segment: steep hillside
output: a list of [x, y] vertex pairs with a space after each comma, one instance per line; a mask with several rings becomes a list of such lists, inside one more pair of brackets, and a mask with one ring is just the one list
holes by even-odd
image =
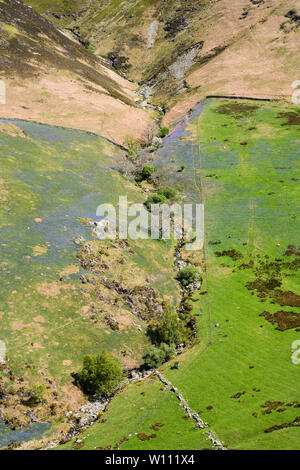
[[113, 0], [102, 2], [88, 1], [74, 2], [72, 12], [65, 2], [51, 2], [47, 0], [27, 0], [31, 5], [46, 13], [52, 20], [60, 22], [100, 55], [109, 58], [115, 67], [124, 71], [129, 78], [142, 83], [145, 95], [153, 103], [166, 109], [166, 121], [170, 122], [188, 110], [205, 96], [211, 94], [279, 98], [291, 96], [291, 83], [299, 77], [299, 29], [300, 13], [295, 0], [212, 0], [163, 0], [129, 1]]
[[16, 0], [5, 0], [0, 2], [0, 29], [1, 33], [0, 52], [0, 78], [5, 81], [7, 88], [6, 105], [1, 105], [0, 114], [7, 117], [31, 119], [41, 122], [92, 131], [123, 145], [125, 135], [130, 133], [140, 138], [152, 121], [147, 112], [137, 107], [135, 103], [137, 99], [136, 86], [121, 77], [105, 64], [104, 60], [95, 56], [81, 45], [68, 37], [60, 31], [49, 21], [38, 14], [31, 8]]

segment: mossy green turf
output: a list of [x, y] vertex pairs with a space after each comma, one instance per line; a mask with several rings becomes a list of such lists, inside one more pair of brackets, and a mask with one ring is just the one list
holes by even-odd
[[[133, 326], [128, 326], [120, 333], [96, 324], [82, 314], [82, 309], [92, 300], [83, 295], [79, 278], [83, 271], [64, 276], [62, 283], [59, 279], [65, 268], [80, 266], [73, 241], [76, 236], [83, 236], [88, 240], [93, 238], [90, 229], [77, 221], [78, 217], [95, 219], [97, 206], [102, 203], [112, 203], [117, 205], [119, 195], [126, 195], [129, 202], [143, 202], [144, 196], [136, 187], [111, 168], [119, 165], [123, 156], [119, 149], [99, 137], [82, 132], [55, 128], [47, 126], [17, 121], [17, 125], [27, 133], [28, 138], [14, 137], [0, 132], [1, 183], [0, 188], [1, 205], [0, 214], [0, 246], [1, 262], [0, 309], [1, 339], [6, 343], [9, 365], [15, 375], [22, 376], [29, 381], [29, 386], [42, 380], [41, 370], [49, 377], [53, 377], [59, 385], [67, 384], [72, 380], [70, 373], [79, 369], [84, 355], [96, 353], [105, 348], [116, 351], [128, 348], [132, 350], [135, 358], [140, 359], [150, 343], [145, 334]], [[135, 252], [127, 258], [133, 269], [132, 276], [134, 281], [134, 268], [148, 272], [161, 297], [167, 294], [176, 299], [177, 291], [171, 245], [150, 240], [142, 243], [138, 239], [132, 246]]]
[[[207, 268], [203, 290], [209, 293], [199, 297], [199, 304], [193, 308], [204, 313], [199, 319], [200, 344], [182, 356], [180, 371], [165, 369], [166, 376], [180, 389], [192, 408], [199, 412], [229, 448], [256, 449], [299, 449], [300, 436], [299, 428], [291, 428], [267, 433], [263, 432], [268, 428], [293, 421], [299, 414], [299, 409], [286, 406], [284, 412], [263, 415], [261, 405], [268, 401], [281, 401], [287, 404], [299, 399], [299, 367], [291, 362], [291, 345], [294, 340], [300, 339], [299, 333], [294, 330], [279, 331], [258, 314], [266, 310], [272, 313], [278, 310], [300, 311], [292, 307], [283, 308], [268, 299], [264, 302], [246, 288], [246, 283], [256, 278], [252, 270], [237, 269], [238, 265], [248, 262], [251, 257], [256, 263], [267, 254], [270, 262], [277, 258], [283, 258], [288, 245], [297, 245], [299, 241], [299, 182], [299, 126], [285, 126], [286, 119], [278, 116], [282, 109], [280, 105], [260, 104], [247, 115], [239, 118], [234, 114], [220, 114], [220, 105], [233, 103], [229, 101], [212, 100], [205, 103], [202, 113], [189, 127], [193, 141], [197, 139], [198, 150], [195, 146], [192, 151], [196, 159], [195, 173], [202, 181], [206, 218], [205, 223]], [[283, 276], [283, 290], [299, 293], [299, 273], [284, 270], [290, 276]], [[216, 257], [215, 252], [236, 249], [245, 258], [234, 262], [230, 257]], [[239, 399], [229, 398], [240, 392], [247, 392]], [[218, 241], [222, 244], [212, 245], [208, 243]], [[212, 410], [206, 410], [207, 406], [213, 406]]]
[[[234, 113], [220, 114], [220, 106], [237, 103], [232, 101], [210, 100], [203, 105], [202, 112], [186, 127], [167, 138], [164, 148], [158, 154], [155, 161], [168, 183], [177, 185], [190, 201], [204, 202], [206, 217], [205, 229], [206, 237], [205, 247], [206, 267], [202, 289], [195, 297], [193, 312], [197, 315], [199, 343], [174, 360], [180, 363], [179, 369], [171, 369], [172, 362], [162, 367], [162, 372], [181, 392], [190, 405], [204, 420], [229, 449], [300, 449], [300, 427], [291, 427], [266, 433], [266, 429], [285, 423], [291, 423], [300, 413], [296, 402], [300, 402], [299, 385], [300, 366], [291, 362], [291, 343], [300, 338], [300, 333], [292, 329], [281, 332], [259, 315], [265, 310], [273, 313], [278, 310], [297, 311], [296, 307], [281, 307], [268, 299], [264, 302], [245, 287], [246, 283], [256, 279], [252, 269], [238, 269], [239, 265], [253, 259], [256, 266], [267, 254], [270, 262], [279, 257], [289, 261], [289, 257], [284, 255], [288, 245], [297, 245], [299, 241], [299, 202], [298, 193], [299, 167], [299, 126], [285, 126], [286, 118], [278, 116], [281, 111], [295, 111], [295, 107], [287, 109], [279, 104], [243, 102], [257, 107], [240, 118]], [[122, 421], [122, 436], [134, 432], [147, 432], [142, 417], [131, 413], [135, 402], [140, 399], [139, 388], [134, 385], [125, 391], [132, 398], [124, 408], [125, 398], [120, 394], [111, 402], [105, 423], [95, 425], [88, 430], [89, 437], [83, 448], [112, 443]], [[119, 448], [135, 448], [178, 449], [176, 442], [172, 440], [172, 433], [165, 433], [164, 439], [143, 441], [133, 437]], [[185, 449], [202, 447], [189, 438], [190, 430], [183, 427], [184, 422], [175, 418], [173, 407], [161, 411], [176, 425], [180, 425], [186, 439], [181, 439]], [[299, 273], [284, 268], [282, 290], [290, 290], [299, 294]], [[155, 421], [152, 406], [152, 392], [149, 383], [143, 413], [148, 413], [149, 424]], [[281, 401], [283, 412], [272, 410], [270, 414], [264, 414], [263, 404], [269, 401]], [[214, 252], [234, 249], [244, 257], [235, 261], [227, 256], [217, 257]], [[109, 419], [113, 410], [122, 410], [123, 419]], [[186, 167], [182, 173], [176, 172], [183, 163]], [[238, 393], [243, 393], [240, 398], [230, 398]], [[208, 242], [222, 242], [216, 246]], [[107, 440], [102, 436], [113, 436]]]

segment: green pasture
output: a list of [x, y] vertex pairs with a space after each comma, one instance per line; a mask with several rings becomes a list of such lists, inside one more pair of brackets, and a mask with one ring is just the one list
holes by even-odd
[[[85, 308], [95, 299], [83, 292], [80, 277], [84, 272], [79, 266], [74, 238], [82, 235], [87, 241], [92, 239], [91, 229], [79, 223], [78, 218], [96, 219], [96, 207], [103, 202], [117, 205], [119, 195], [127, 196], [129, 204], [133, 202], [143, 202], [145, 197], [135, 186], [111, 168], [118, 168], [124, 156], [120, 150], [100, 137], [81, 132], [56, 128], [25, 122], [15, 122], [26, 133], [27, 137], [16, 137], [0, 133], [0, 195], [1, 199], [0, 216], [0, 321], [1, 339], [6, 343], [9, 366], [15, 375], [24, 377], [29, 386], [42, 381], [44, 375], [55, 380], [58, 386], [71, 383], [70, 373], [81, 367], [83, 355], [100, 352], [103, 348], [116, 351], [130, 348], [135, 359], [140, 360], [149, 342], [145, 334], [133, 326], [129, 326], [120, 333], [91, 320], [84, 315]], [[136, 273], [144, 270], [161, 297], [167, 295], [175, 299], [177, 295], [172, 246], [162, 242], [138, 240], [132, 243], [133, 253], [126, 254], [127, 262], [124, 266], [120, 265], [120, 275], [128, 269], [126, 276], [131, 276], [134, 286]], [[140, 277], [135, 282], [140, 283]]]
[[[201, 291], [194, 295], [193, 310], [198, 322], [198, 343], [176, 358], [180, 369], [171, 368], [174, 360], [162, 367], [162, 372], [182, 393], [190, 405], [204, 420], [229, 449], [298, 449], [300, 440], [297, 418], [300, 414], [299, 376], [300, 367], [291, 362], [291, 343], [300, 338], [300, 333], [295, 327], [281, 331], [259, 314], [266, 311], [272, 314], [278, 311], [300, 313], [296, 306], [281, 306], [274, 298], [274, 289], [262, 295], [256, 290], [248, 290], [246, 283], [255, 281], [257, 270], [261, 268], [264, 276], [265, 262], [278, 267], [281, 283], [280, 290], [299, 295], [299, 273], [297, 261], [299, 246], [299, 125], [297, 109], [278, 104], [221, 100], [210, 100], [195, 112], [193, 120], [166, 139], [164, 147], [156, 156], [156, 164], [166, 181], [178, 187], [187, 201], [204, 202], [206, 218], [205, 228], [206, 238], [204, 254], [198, 254], [206, 267]], [[113, 444], [118, 428], [118, 423], [122, 422], [122, 435], [138, 432], [146, 432], [144, 413], [149, 424], [155, 421], [157, 408], [152, 406], [156, 387], [147, 381], [147, 385], [133, 385], [114, 399], [104, 417], [107, 421], [93, 426], [85, 433], [87, 437], [83, 449]], [[190, 430], [182, 425], [181, 417], [176, 418], [173, 407], [165, 408], [162, 403], [161, 407], [165, 412], [159, 420], [172, 420], [174, 427], [181, 425], [183, 434], [181, 441], [184, 447], [179, 447], [172, 433], [158, 434], [160, 440], [141, 441], [134, 436], [121, 445], [120, 449], [157, 449], [202, 448], [202, 442], [190, 439]], [[143, 407], [143, 415], [132, 413], [133, 406], [141, 400], [139, 387], [149, 387], [148, 399]], [[295, 254], [286, 254], [289, 245], [294, 245]], [[236, 257], [225, 255], [233, 249]], [[130, 395], [129, 408], [123, 408]], [[185, 165], [184, 172], [177, 172], [181, 165]], [[174, 400], [173, 393], [169, 392], [169, 400]], [[285, 125], [292, 120], [297, 124]], [[112, 419], [114, 409], [116, 418]]]

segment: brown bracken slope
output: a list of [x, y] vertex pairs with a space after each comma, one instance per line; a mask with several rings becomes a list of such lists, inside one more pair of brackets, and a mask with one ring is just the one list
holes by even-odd
[[0, 104], [0, 116], [4, 117], [30, 119], [45, 123], [91, 131], [102, 135], [119, 144], [124, 144], [126, 134], [141, 137], [152, 123], [150, 114], [136, 105], [137, 97], [136, 86], [123, 78], [105, 63], [104, 59], [95, 56], [80, 44], [69, 37], [49, 21], [18, 0], [0, 0], [0, 78], [6, 83], [6, 104]]

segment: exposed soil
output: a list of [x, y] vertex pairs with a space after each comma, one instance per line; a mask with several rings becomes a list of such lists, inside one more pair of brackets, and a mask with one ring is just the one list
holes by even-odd
[[289, 245], [288, 248], [285, 253], [286, 256], [291, 256], [293, 255], [300, 256], [300, 247], [297, 248], [297, 247], [293, 245]]
[[262, 415], [271, 414], [272, 410], [276, 410], [281, 407], [284, 406], [284, 403], [280, 401], [266, 401], [265, 403], [260, 406], [263, 408]]
[[144, 441], [152, 439], [156, 437], [156, 434], [152, 433], [154, 434], [148, 435], [144, 433], [138, 433], [137, 436], [139, 440]]
[[273, 324], [277, 324], [276, 330], [283, 331], [296, 328], [300, 326], [300, 313], [282, 311], [278, 311], [273, 314], [273, 315], [267, 311], [265, 311], [260, 314], [260, 316], [266, 318], [266, 320]]
[[292, 422], [288, 423], [284, 423], [279, 425], [275, 425], [269, 428], [264, 431], [266, 433], [270, 433], [279, 430], [287, 428], [292, 427], [300, 426], [300, 416], [297, 416]]
[[230, 398], [237, 399], [238, 399], [246, 393], [244, 390], [243, 392], [239, 392], [231, 396]]
[[276, 290], [275, 293], [274, 298], [278, 304], [279, 303], [282, 306], [300, 307], [300, 296], [291, 291], [286, 291]]
[[221, 252], [218, 251], [214, 254], [218, 257], [228, 256], [234, 260], [237, 260], [243, 257], [243, 255], [239, 252], [234, 249], [230, 249], [232, 250], [224, 250]]
[[239, 120], [243, 118], [248, 117], [254, 113], [258, 108], [258, 106], [256, 105], [252, 105], [245, 103], [241, 103], [235, 102], [237, 103], [227, 103], [220, 106], [215, 110], [216, 113], [229, 115]]
[[277, 117], [280, 118], [285, 118], [286, 120], [285, 122], [280, 125], [283, 126], [300, 126], [300, 111], [298, 110], [294, 111], [284, 112], [279, 113]]

